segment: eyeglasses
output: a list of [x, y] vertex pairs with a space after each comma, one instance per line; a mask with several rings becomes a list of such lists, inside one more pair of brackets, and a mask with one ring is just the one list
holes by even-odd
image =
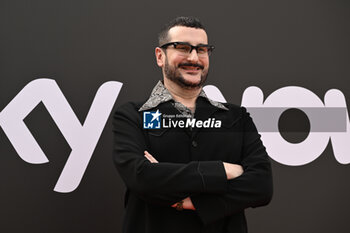
[[189, 55], [192, 51], [194, 48], [196, 51], [198, 56], [205, 57], [205, 56], [209, 56], [214, 49], [214, 46], [206, 44], [202, 44], [195, 46], [192, 45], [186, 42], [169, 42], [159, 47], [165, 49], [170, 46], [173, 46], [175, 49], [176, 50], [184, 55]]

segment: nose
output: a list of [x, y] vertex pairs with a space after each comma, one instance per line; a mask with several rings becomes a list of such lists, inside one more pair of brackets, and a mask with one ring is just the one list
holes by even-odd
[[197, 62], [199, 58], [198, 59], [198, 55], [196, 49], [193, 49], [188, 56], [188, 58], [187, 59], [192, 62]]

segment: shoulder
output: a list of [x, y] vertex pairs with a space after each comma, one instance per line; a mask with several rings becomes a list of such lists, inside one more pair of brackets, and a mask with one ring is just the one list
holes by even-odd
[[131, 102], [127, 102], [117, 107], [114, 113], [114, 118], [118, 117], [119, 116], [124, 116], [128, 118], [134, 118], [139, 116], [143, 112], [140, 112], [138, 111], [145, 101], [129, 101]]
[[145, 101], [130, 101], [128, 102], [127, 102], [123, 104], [118, 107], [117, 106], [116, 112], [123, 111], [138, 111], [138, 109], [142, 106]]
[[115, 130], [119, 132], [123, 130], [127, 130], [134, 129], [142, 128], [142, 113], [137, 110], [142, 106], [143, 102], [139, 101], [139, 102], [134, 101], [132, 102], [127, 102], [117, 107], [114, 113], [113, 118], [113, 126]]
[[249, 113], [248, 113], [246, 108], [245, 107], [230, 103], [222, 103], [227, 109], [228, 107], [228, 114], [232, 114], [239, 117], [244, 117], [249, 116]]

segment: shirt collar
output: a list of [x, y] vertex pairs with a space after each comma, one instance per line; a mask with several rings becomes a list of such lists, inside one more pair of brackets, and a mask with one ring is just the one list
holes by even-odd
[[[141, 107], [138, 111], [142, 111], [151, 109], [155, 107], [164, 102], [171, 101], [169, 100], [174, 100], [172, 96], [168, 90], [167, 90], [162, 82], [163, 81], [159, 81], [153, 89], [149, 98]], [[203, 90], [202, 88], [199, 95], [200, 96], [208, 100], [212, 105], [216, 107], [224, 110], [228, 110], [229, 109], [222, 104], [222, 103], [209, 99]]]

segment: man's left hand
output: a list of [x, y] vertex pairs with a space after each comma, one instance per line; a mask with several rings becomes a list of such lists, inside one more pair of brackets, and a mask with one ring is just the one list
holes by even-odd
[[[183, 200], [183, 209], [194, 210], [195, 210], [195, 208], [192, 202], [190, 197], [188, 197]], [[144, 152], [144, 156], [152, 163], [159, 163], [149, 152], [145, 151]], [[176, 208], [177, 204], [178, 203], [176, 203], [171, 206], [171, 207]]]

